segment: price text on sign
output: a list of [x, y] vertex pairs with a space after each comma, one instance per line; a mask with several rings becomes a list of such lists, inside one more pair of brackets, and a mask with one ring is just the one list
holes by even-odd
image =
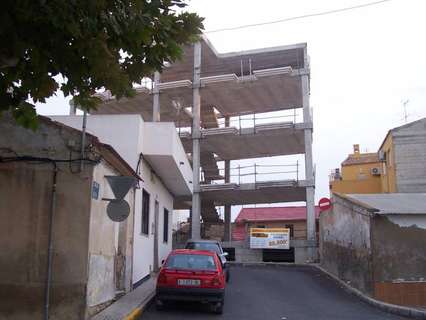
[[289, 249], [290, 237], [290, 229], [286, 228], [250, 228], [250, 248], [255, 249]]

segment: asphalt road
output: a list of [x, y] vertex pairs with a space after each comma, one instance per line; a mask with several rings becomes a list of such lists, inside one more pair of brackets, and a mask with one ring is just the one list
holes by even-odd
[[204, 305], [191, 303], [179, 303], [172, 306], [163, 311], [156, 311], [153, 303], [142, 315], [140, 320], [146, 320], [159, 319], [163, 320], [192, 319], [277, 320], [305, 320], [309, 319], [318, 320], [380, 320], [384, 319], [393, 320], [405, 318], [386, 313], [361, 301], [356, 297], [346, 292], [334, 281], [313, 267], [279, 266], [281, 267], [233, 267], [230, 281], [226, 289], [225, 303], [223, 315], [217, 315], [210, 313], [208, 307]]

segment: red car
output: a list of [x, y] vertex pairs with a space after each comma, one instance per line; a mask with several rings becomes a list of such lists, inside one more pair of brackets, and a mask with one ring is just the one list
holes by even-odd
[[182, 249], [172, 251], [167, 258], [162, 267], [158, 276], [156, 292], [156, 305], [158, 309], [163, 308], [166, 303], [170, 301], [197, 301], [210, 304], [212, 308], [213, 312], [220, 314], [223, 312], [224, 297], [225, 291], [225, 273], [222, 267], [221, 260], [215, 252], [203, 250], [197, 250]]

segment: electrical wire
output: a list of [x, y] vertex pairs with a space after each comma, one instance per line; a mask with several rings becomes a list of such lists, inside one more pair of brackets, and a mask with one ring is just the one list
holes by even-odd
[[353, 6], [330, 10], [319, 12], [297, 16], [282, 19], [271, 21], [260, 23], [251, 24], [243, 25], [232, 27], [217, 29], [204, 32], [206, 33], [214, 33], [226, 31], [232, 31], [241, 29], [254, 27], [274, 24], [286, 22], [303, 19], [312, 17], [316, 17], [343, 12], [357, 9], [373, 6], [392, 1], [393, 0], [380, 0], [382, 1], [377, 1]]

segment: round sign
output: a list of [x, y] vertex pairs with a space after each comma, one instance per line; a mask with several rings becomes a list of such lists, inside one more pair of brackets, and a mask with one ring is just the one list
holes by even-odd
[[113, 221], [118, 222], [124, 221], [129, 215], [130, 211], [130, 207], [128, 203], [124, 200], [120, 200], [114, 199], [115, 200], [111, 200], [107, 206], [107, 214], [109, 218]]
[[330, 209], [332, 205], [331, 200], [327, 198], [321, 198], [319, 202], [319, 205], [320, 211], [324, 211]]

